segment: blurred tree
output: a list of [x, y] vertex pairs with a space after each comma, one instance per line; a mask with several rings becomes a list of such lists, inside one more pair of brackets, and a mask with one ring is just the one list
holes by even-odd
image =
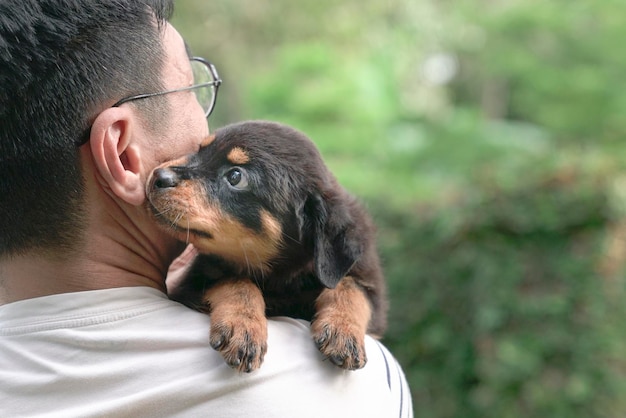
[[312, 136], [342, 184], [366, 200], [375, 216], [392, 297], [390, 330], [386, 341], [408, 372], [418, 417], [623, 417], [626, 412], [623, 355], [626, 345], [623, 333], [626, 250], [626, 182], [623, 175], [626, 151], [620, 140], [626, 133], [625, 56], [620, 50], [626, 31], [623, 1], [451, 0], [324, 0], [297, 2], [285, 0], [180, 0], [177, 5], [175, 22], [194, 50], [215, 63], [224, 81], [212, 127], [247, 118], [269, 118], [292, 124]]
[[613, 0], [598, 2], [576, 1], [566, 2], [516, 1], [497, 2], [472, 0], [457, 3], [456, 12], [464, 17], [465, 31], [479, 32], [480, 42], [468, 43], [460, 36], [453, 45], [462, 57], [463, 73], [456, 86], [458, 105], [473, 106], [480, 103], [486, 116], [530, 122], [550, 131], [555, 139], [581, 143], [596, 143], [600, 141], [617, 141], [626, 133], [626, 121], [618, 117], [626, 108], [626, 100], [621, 93], [626, 86], [622, 71], [626, 66], [626, 57], [620, 53], [622, 39], [626, 38], [626, 27], [623, 16], [624, 6], [622, 2]]

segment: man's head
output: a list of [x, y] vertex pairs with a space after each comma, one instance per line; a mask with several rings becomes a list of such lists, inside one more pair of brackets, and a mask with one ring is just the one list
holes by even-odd
[[[177, 83], [189, 83], [187, 74], [191, 72], [182, 40], [165, 20], [171, 15], [172, 2], [155, 0], [11, 0], [0, 3], [0, 257], [36, 250], [52, 253], [68, 251], [80, 243], [87, 217], [84, 206], [85, 191], [84, 156], [77, 143], [88, 142], [83, 147], [90, 147], [96, 169], [116, 195], [116, 188], [102, 171], [113, 157], [109, 151], [112, 147], [122, 171], [127, 165], [147, 170], [166, 158], [176, 156], [176, 150], [164, 151], [165, 144], [139, 156], [138, 152], [123, 153], [129, 142], [136, 141], [138, 129], [175, 139], [180, 141], [185, 127], [199, 131], [198, 120], [205, 124], [198, 102], [191, 111], [195, 118], [180, 119], [172, 115], [191, 103], [188, 96], [166, 97], [128, 102], [113, 110], [109, 107], [124, 97], [184, 86]], [[122, 131], [123, 141], [109, 146], [103, 145], [110, 136]], [[141, 203], [141, 192], [130, 198], [121, 191], [121, 199], [133, 204]], [[178, 152], [187, 152], [196, 145], [188, 145]], [[139, 179], [146, 173], [136, 173]]]

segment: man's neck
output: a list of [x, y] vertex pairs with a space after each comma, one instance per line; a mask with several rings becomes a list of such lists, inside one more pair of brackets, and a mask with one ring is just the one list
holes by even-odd
[[169, 264], [181, 252], [184, 247], [167, 237], [146, 236], [146, 232], [153, 229], [147, 227], [142, 230], [127, 227], [120, 228], [119, 220], [110, 222], [101, 218], [101, 225], [95, 230], [90, 230], [86, 241], [79, 251], [71, 256], [57, 257], [50, 257], [35, 251], [21, 255], [0, 259], [0, 305], [21, 300], [56, 294], [121, 287], [148, 286], [165, 292], [165, 278]]
[[119, 287], [138, 286], [149, 286], [165, 292], [164, 280], [166, 267], [160, 268], [135, 254], [127, 252], [120, 253], [119, 258], [115, 259], [110, 247], [107, 247], [106, 259], [88, 256], [78, 257], [73, 260], [57, 260], [35, 255], [27, 255], [15, 257], [0, 262], [0, 305], [27, 299], [57, 294]]
[[17, 256], [0, 258], [0, 305], [21, 300], [55, 294], [122, 287], [149, 286], [165, 292], [165, 278], [169, 265], [184, 249], [184, 245], [165, 233], [147, 214], [147, 209], [140, 205], [132, 205], [118, 198], [94, 172], [92, 166], [87, 166], [85, 177], [87, 183], [85, 199], [88, 217], [81, 242], [77, 244], [72, 255], [65, 254], [52, 257], [36, 250]]

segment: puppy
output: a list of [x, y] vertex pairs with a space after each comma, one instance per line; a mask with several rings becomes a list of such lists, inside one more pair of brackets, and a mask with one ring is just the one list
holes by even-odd
[[362, 368], [366, 362], [364, 339], [366, 332], [379, 338], [385, 330], [387, 305], [385, 284], [374, 242], [374, 227], [369, 217], [357, 200], [342, 188], [327, 168], [314, 144], [302, 133], [284, 125], [260, 120], [231, 125], [218, 130], [206, 140], [199, 152], [164, 164], [154, 170], [147, 183], [148, 205], [159, 223], [181, 240], [192, 243], [199, 253], [177, 293], [169, 296], [191, 307], [210, 313], [211, 318], [210, 345], [221, 353], [229, 366], [246, 373], [259, 368], [267, 349], [267, 316], [282, 315], [310, 320], [313, 339], [322, 354], [339, 367], [352, 370]]

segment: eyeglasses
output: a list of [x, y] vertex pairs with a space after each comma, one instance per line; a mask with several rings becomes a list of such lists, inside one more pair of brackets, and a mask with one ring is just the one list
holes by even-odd
[[175, 89], [159, 92], [135, 95], [123, 98], [111, 106], [116, 107], [128, 102], [178, 92], [193, 90], [199, 103], [202, 107], [207, 118], [212, 112], [215, 106], [218, 89], [222, 82], [214, 65], [203, 58], [199, 57], [190, 58], [193, 75], [193, 84], [192, 86]]
[[[218, 89], [222, 82], [214, 65], [203, 58], [199, 57], [191, 57], [190, 60], [193, 76], [193, 85], [175, 89], [158, 92], [135, 95], [123, 98], [110, 107], [118, 107], [125, 103], [137, 100], [149, 98], [179, 92], [193, 90], [197, 100], [203, 109], [206, 119], [210, 116], [214, 109], [216, 101]], [[91, 129], [90, 127], [76, 144], [78, 146], [85, 144], [89, 139], [89, 133]]]

